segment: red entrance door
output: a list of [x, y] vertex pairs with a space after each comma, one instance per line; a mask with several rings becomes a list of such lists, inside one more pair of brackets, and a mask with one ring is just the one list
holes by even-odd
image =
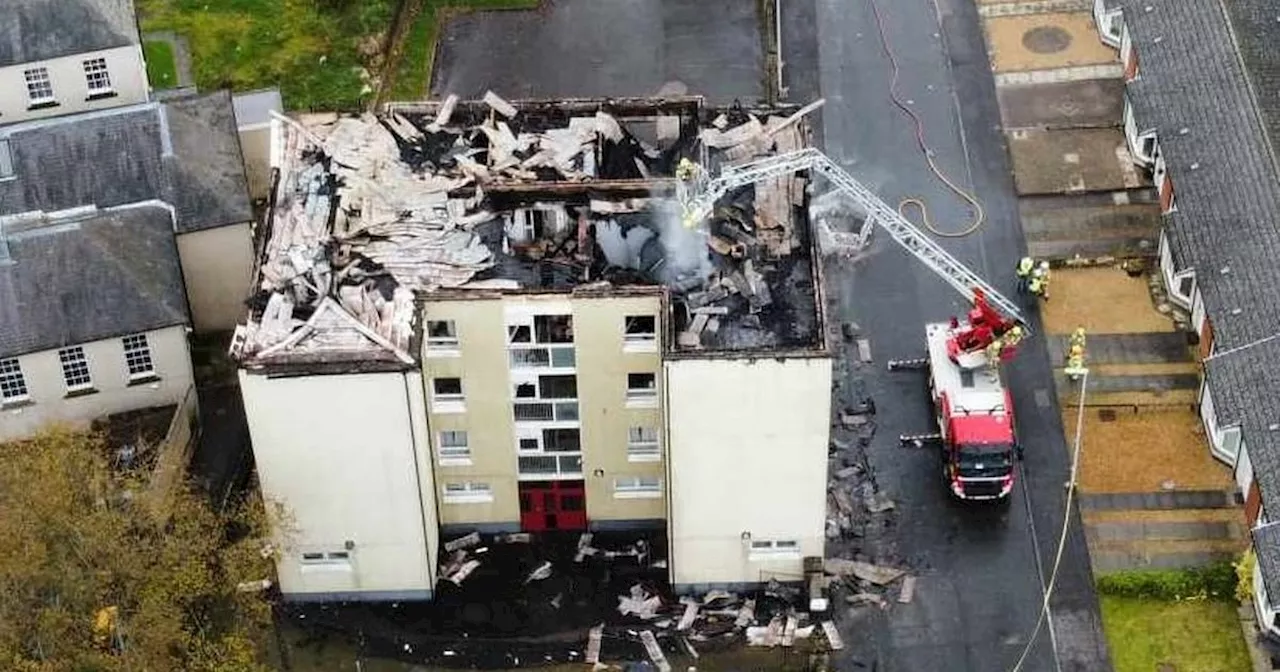
[[552, 530], [581, 530], [586, 528], [587, 522], [585, 507], [585, 491], [584, 482], [580, 480], [550, 481], [520, 482], [519, 487], [521, 518], [521, 526], [524, 531], [534, 532]]

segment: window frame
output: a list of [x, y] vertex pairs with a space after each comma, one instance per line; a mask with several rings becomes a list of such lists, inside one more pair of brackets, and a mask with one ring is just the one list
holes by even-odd
[[[428, 356], [455, 356], [460, 354], [460, 344], [456, 321], [451, 319], [428, 319], [425, 326], [426, 342], [426, 349]], [[431, 336], [433, 325], [446, 325], [447, 336]]]
[[[437, 433], [437, 456], [440, 464], [446, 466], [471, 465], [471, 454], [468, 430], [442, 430]], [[445, 438], [450, 437], [456, 440], [453, 444]], [[461, 444], [455, 442], [460, 434]]]
[[312, 571], [335, 570], [349, 571], [353, 569], [352, 565], [354, 557], [352, 552], [347, 550], [331, 550], [329, 551], [308, 551], [299, 554], [298, 561], [302, 571]]
[[[624, 342], [630, 345], [644, 344], [656, 342], [657, 334], [657, 316], [650, 314], [624, 315], [624, 331], [623, 329]], [[634, 320], [651, 320], [651, 329], [644, 331], [638, 329], [633, 332], [632, 325]]]
[[613, 479], [613, 499], [656, 499], [663, 497], [663, 478], [654, 476], [622, 476]]
[[[0, 358], [0, 406], [20, 404], [30, 400], [30, 390], [19, 358], [13, 357], [11, 358]], [[16, 394], [11, 394], [7, 391], [21, 390]]]
[[[630, 407], [649, 407], [656, 406], [658, 395], [658, 387], [657, 374], [652, 372], [628, 372], [625, 396], [626, 405]], [[646, 387], [637, 387], [633, 386], [632, 376], [649, 376], [652, 382], [652, 386]]]
[[[116, 94], [111, 80], [109, 68], [105, 57], [97, 57], [82, 60], [82, 68], [85, 78], [89, 98], [105, 97]], [[95, 86], [95, 80], [99, 75], [101, 82], [105, 82], [105, 86]]]
[[[645, 425], [628, 426], [627, 447], [627, 457], [629, 462], [655, 462], [661, 460], [661, 443], [657, 426]], [[644, 435], [647, 432], [652, 432], [652, 440], [648, 440]]]
[[[466, 394], [462, 376], [439, 376], [431, 378], [431, 407], [433, 412], [440, 413], [458, 413], [465, 412]], [[438, 388], [440, 381], [457, 380], [459, 393], [441, 393]]]
[[[43, 66], [37, 66], [30, 68], [24, 69], [23, 74], [29, 108], [43, 106], [58, 103], [52, 84], [51, 76], [47, 67]], [[39, 96], [33, 95], [38, 91], [42, 92], [47, 89], [47, 96]]]
[[[151, 380], [157, 377], [153, 353], [146, 333], [139, 333], [126, 336], [121, 339], [123, 349], [127, 375], [131, 382], [142, 380]], [[135, 371], [133, 358], [140, 362], [145, 361], [146, 369]], [[140, 350], [138, 344], [139, 341], [141, 345]]]
[[[69, 394], [94, 390], [91, 368], [83, 346], [71, 346], [57, 350], [65, 390]], [[84, 382], [72, 383], [72, 373], [68, 367], [78, 365], [82, 365]]]
[[[487, 482], [479, 481], [448, 481], [441, 484], [441, 502], [450, 504], [488, 503], [493, 501], [492, 485]], [[460, 490], [449, 486], [461, 486]]]
[[748, 553], [751, 560], [763, 560], [800, 557], [801, 553], [799, 541], [794, 539], [752, 539], [748, 545]]

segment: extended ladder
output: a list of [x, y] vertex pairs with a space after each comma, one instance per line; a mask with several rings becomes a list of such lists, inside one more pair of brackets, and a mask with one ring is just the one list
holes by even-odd
[[684, 192], [686, 217], [691, 221], [698, 222], [708, 217], [717, 201], [732, 190], [763, 180], [809, 169], [824, 176], [842, 193], [864, 210], [866, 216], [858, 241], [864, 245], [872, 227], [878, 225], [898, 243], [968, 299], [973, 301], [975, 288], [983, 290], [989, 303], [1023, 325], [1024, 333], [1030, 334], [1023, 316], [1018, 306], [963, 264], [823, 153], [812, 147], [736, 165], [724, 167], [718, 176], [698, 185], [696, 193]]

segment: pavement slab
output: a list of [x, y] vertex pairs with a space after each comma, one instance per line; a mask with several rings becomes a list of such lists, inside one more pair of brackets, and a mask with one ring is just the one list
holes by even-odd
[[1114, 191], [1151, 186], [1150, 178], [1139, 170], [1129, 157], [1122, 129], [1117, 128], [1093, 128], [1087, 129], [1037, 130], [1014, 130], [1009, 132], [1009, 147], [1019, 194], [1027, 195], [1068, 193], [1090, 191]]
[[989, 18], [984, 22], [993, 71], [999, 73], [1048, 70], [1070, 67], [1111, 64], [1118, 61], [1117, 52], [1101, 42], [1094, 26], [1092, 14], [1088, 12], [1048, 14], [1024, 14]]
[[1236, 508], [1237, 505], [1229, 492], [1224, 489], [1213, 489], [1209, 490], [1194, 490], [1153, 492], [1080, 493], [1079, 503], [1081, 511], [1151, 510], [1214, 509]]
[[1123, 117], [1124, 83], [1122, 79], [1102, 79], [1039, 84], [1005, 86], [997, 90], [1005, 129], [1032, 128], [1054, 129], [1063, 128], [1116, 127], [1121, 125]]
[[[1088, 205], [1071, 196], [1023, 198], [1019, 205], [1023, 229], [1028, 241], [1028, 251], [1034, 258], [1055, 259], [1107, 256], [1122, 258], [1133, 256], [1151, 256], [1157, 251], [1161, 217], [1158, 205], [1143, 203], [1113, 203], [1117, 195], [1127, 202], [1130, 198], [1126, 192], [1113, 192], [1103, 205]], [[1055, 204], [1045, 208], [1045, 201], [1050, 199], [1070, 202], [1066, 207]]]
[[454, 18], [442, 27], [431, 88], [433, 98], [455, 93], [464, 99], [481, 97], [488, 88], [507, 98], [651, 96], [669, 82], [682, 82], [691, 94], [704, 95], [712, 102], [730, 103], [735, 99], [756, 100], [764, 96], [764, 57], [756, 3], [733, 0], [555, 0], [538, 10], [470, 12]]

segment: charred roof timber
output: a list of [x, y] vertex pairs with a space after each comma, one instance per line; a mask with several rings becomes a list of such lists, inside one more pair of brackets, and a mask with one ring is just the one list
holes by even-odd
[[511, 293], [569, 293], [591, 296], [665, 292], [670, 313], [667, 349], [672, 356], [824, 354], [819, 268], [809, 224], [806, 175], [775, 178], [727, 194], [703, 229], [684, 228], [674, 168], [685, 157], [713, 168], [807, 146], [808, 125], [787, 122], [799, 107], [705, 109], [700, 98], [635, 99], [508, 102], [491, 93], [484, 100], [394, 104], [377, 116], [318, 115], [273, 121], [273, 148], [278, 175], [265, 224], [248, 323], [238, 330], [234, 348], [244, 366], [273, 368], [381, 362], [386, 366], [412, 366], [422, 301], [492, 298]]

